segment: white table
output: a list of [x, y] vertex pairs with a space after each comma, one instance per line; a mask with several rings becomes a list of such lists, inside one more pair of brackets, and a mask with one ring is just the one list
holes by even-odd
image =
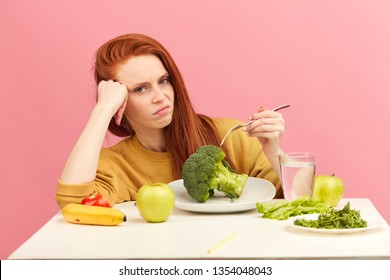
[[[387, 223], [377, 228], [358, 233], [348, 234], [323, 234], [309, 232], [297, 229], [287, 225], [286, 221], [282, 221], [263, 219], [256, 209], [240, 213], [226, 214], [201, 214], [175, 209], [168, 221], [163, 223], [148, 223], [143, 220], [133, 202], [127, 202], [114, 206], [127, 214], [127, 221], [118, 226], [111, 227], [69, 224], [65, 221], [60, 212], [15, 251], [8, 259], [341, 259], [390, 259], [390, 228]], [[360, 210], [362, 215], [370, 215], [382, 218], [369, 199], [356, 199], [343, 199], [341, 205], [350, 200], [351, 208]], [[233, 240], [209, 254], [207, 250], [233, 233], [238, 234]]]

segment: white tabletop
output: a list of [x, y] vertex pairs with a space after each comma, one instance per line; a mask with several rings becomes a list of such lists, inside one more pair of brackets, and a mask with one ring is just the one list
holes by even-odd
[[[310, 259], [337, 258], [380, 259], [390, 259], [390, 228], [386, 222], [380, 227], [358, 233], [342, 234], [315, 233], [293, 228], [285, 221], [263, 219], [256, 209], [240, 213], [222, 214], [207, 214], [188, 212], [177, 208], [165, 223], [147, 223], [140, 216], [134, 202], [127, 202], [114, 206], [127, 214], [127, 221], [117, 226], [110, 227], [72, 224], [66, 222], [60, 212], [14, 252], [8, 259]], [[368, 215], [382, 218], [369, 199], [343, 199], [340, 204], [344, 204], [349, 200], [353, 209], [359, 209], [362, 215]], [[208, 254], [208, 250], [233, 233], [237, 235], [223, 246]]]

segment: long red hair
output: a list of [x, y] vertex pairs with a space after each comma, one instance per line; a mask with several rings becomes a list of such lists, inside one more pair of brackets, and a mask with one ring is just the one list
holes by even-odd
[[[147, 55], [155, 55], [161, 60], [168, 73], [175, 93], [174, 104], [174, 109], [172, 121], [165, 129], [165, 134], [167, 150], [171, 155], [173, 160], [173, 170], [174, 174], [177, 178], [181, 178], [181, 174], [182, 166], [187, 158], [200, 146], [209, 144], [218, 146], [221, 140], [215, 126], [210, 118], [204, 115], [196, 113], [192, 105], [180, 71], [168, 51], [157, 41], [147, 36], [140, 34], [127, 34], [115, 38], [102, 45], [96, 52], [95, 75], [96, 84], [103, 80], [115, 80], [116, 72], [118, 66], [134, 56]], [[135, 133], [128, 122], [124, 119], [119, 127], [113, 117], [108, 128], [112, 134], [120, 137], [133, 136]]]

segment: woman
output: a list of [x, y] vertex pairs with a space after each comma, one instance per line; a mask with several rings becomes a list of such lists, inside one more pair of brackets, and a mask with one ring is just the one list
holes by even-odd
[[[174, 61], [166, 49], [152, 38], [139, 34], [128, 34], [113, 39], [102, 45], [96, 53], [95, 73], [98, 95], [97, 102], [84, 129], [74, 147], [67, 161], [58, 183], [56, 198], [60, 208], [71, 202], [79, 202], [87, 195], [100, 193], [112, 204], [136, 199], [137, 190], [143, 185], [154, 182], [168, 183], [181, 178], [181, 168], [186, 159], [202, 145], [211, 144], [218, 146], [224, 134], [233, 126], [240, 122], [230, 119], [212, 119], [194, 111], [181, 75]], [[244, 128], [247, 133], [237, 132], [226, 140], [223, 147], [229, 161], [238, 172], [269, 180], [277, 187], [277, 197], [283, 197], [279, 181], [278, 156], [282, 152], [279, 146], [280, 138], [284, 130], [284, 120], [282, 114], [261, 108], [258, 112], [252, 115], [253, 123]], [[107, 129], [115, 135], [126, 138], [110, 148], [102, 148]]]

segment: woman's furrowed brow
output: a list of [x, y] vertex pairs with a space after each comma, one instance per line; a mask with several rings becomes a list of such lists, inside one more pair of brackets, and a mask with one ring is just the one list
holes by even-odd
[[[146, 80], [144, 81], [137, 82], [127, 86], [128, 88], [129, 89], [138, 87], [144, 85], [150, 84], [151, 82]], [[163, 78], [168, 77], [169, 77], [169, 73], [167, 72], [166, 72], [163, 74], [158, 76], [158, 78], [156, 80], [158, 81]]]
[[164, 74], [160, 76], [160, 79], [166, 77], [170, 76], [169, 75], [169, 74], [170, 73], [166, 72]]

